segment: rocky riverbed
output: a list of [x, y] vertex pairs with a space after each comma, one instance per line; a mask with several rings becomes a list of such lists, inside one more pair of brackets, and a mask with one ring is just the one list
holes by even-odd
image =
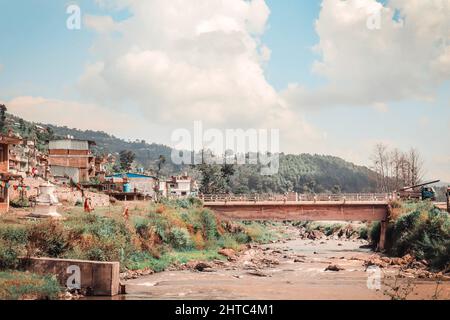
[[210, 261], [193, 261], [183, 265], [175, 266], [169, 270], [154, 274], [148, 270], [140, 274], [122, 274], [127, 293], [116, 299], [367, 299], [371, 300], [386, 299], [450, 299], [450, 283], [448, 274], [429, 272], [425, 261], [417, 261], [408, 255], [402, 258], [389, 258], [374, 252], [368, 247], [366, 241], [350, 237], [324, 237], [317, 234], [313, 237], [304, 234], [304, 230], [290, 229], [290, 239], [266, 245], [250, 245], [240, 252], [236, 252], [230, 249], [225, 249], [220, 252], [227, 259]]

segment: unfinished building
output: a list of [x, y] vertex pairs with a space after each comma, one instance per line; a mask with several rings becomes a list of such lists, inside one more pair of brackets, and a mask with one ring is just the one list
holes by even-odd
[[81, 140], [75, 139], [61, 139], [57, 140], [49, 141], [49, 145], [48, 164], [50, 169], [50, 173], [57, 182], [62, 182], [69, 183], [71, 180], [76, 183], [87, 182], [91, 179], [90, 178], [95, 176], [95, 158], [91, 151], [91, 146], [96, 144], [94, 141]]

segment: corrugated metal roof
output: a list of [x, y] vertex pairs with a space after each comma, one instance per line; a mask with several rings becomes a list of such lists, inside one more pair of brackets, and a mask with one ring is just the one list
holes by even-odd
[[111, 176], [106, 177], [109, 178], [121, 178], [125, 177], [130, 178], [148, 178], [157, 179], [156, 177], [147, 175], [140, 174], [134, 173], [118, 173]]

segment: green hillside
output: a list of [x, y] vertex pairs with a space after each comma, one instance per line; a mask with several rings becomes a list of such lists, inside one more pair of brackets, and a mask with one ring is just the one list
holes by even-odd
[[[235, 193], [265, 192], [282, 193], [290, 191], [319, 193], [324, 192], [376, 192], [376, 173], [365, 167], [356, 165], [334, 156], [305, 154], [295, 155], [288, 155], [280, 154], [280, 166], [278, 174], [270, 176], [262, 176], [258, 165], [246, 165], [234, 166], [235, 172], [229, 182], [229, 189]], [[79, 139], [92, 140], [96, 142], [93, 153], [100, 154], [118, 153], [123, 150], [130, 150], [136, 154], [136, 161], [145, 168], [156, 170], [159, 157], [163, 155], [168, 160], [160, 173], [166, 176], [188, 171], [199, 179], [199, 173], [196, 168], [174, 165], [170, 160], [171, 148], [164, 145], [139, 141], [132, 142], [121, 139], [104, 132], [89, 130], [84, 131], [72, 128], [46, 124], [41, 124], [29, 122], [7, 113], [6, 124], [22, 137], [36, 139], [39, 148], [44, 149], [46, 145], [45, 141], [57, 137], [61, 137], [69, 135]], [[43, 133], [38, 126], [48, 129]]]

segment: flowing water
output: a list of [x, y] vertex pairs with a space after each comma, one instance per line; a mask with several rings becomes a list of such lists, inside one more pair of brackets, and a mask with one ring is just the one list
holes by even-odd
[[[126, 281], [127, 293], [115, 299], [199, 299], [203, 300], [214, 299], [355, 299], [371, 300], [390, 299], [383, 291], [390, 289], [386, 284], [395, 282], [382, 281], [380, 290], [370, 289], [368, 285], [369, 274], [360, 259], [367, 258], [374, 253], [359, 240], [347, 241], [332, 240], [316, 241], [295, 239], [281, 243], [259, 246], [258, 250], [274, 254], [277, 252], [279, 264], [260, 269], [262, 274], [248, 272], [250, 268], [232, 264], [223, 268], [216, 268], [211, 272], [201, 272], [193, 270], [167, 271], [132, 280]], [[408, 299], [431, 299], [436, 290], [436, 281], [414, 279], [413, 291], [409, 294]], [[438, 287], [439, 299], [450, 299], [450, 289], [449, 282], [445, 282]], [[331, 264], [335, 264], [344, 269], [337, 272], [324, 269]], [[390, 267], [383, 270], [383, 274], [394, 275], [399, 271]], [[401, 286], [406, 287], [406, 280], [402, 279], [399, 283], [405, 283]], [[296, 256], [302, 259], [292, 259]]]

